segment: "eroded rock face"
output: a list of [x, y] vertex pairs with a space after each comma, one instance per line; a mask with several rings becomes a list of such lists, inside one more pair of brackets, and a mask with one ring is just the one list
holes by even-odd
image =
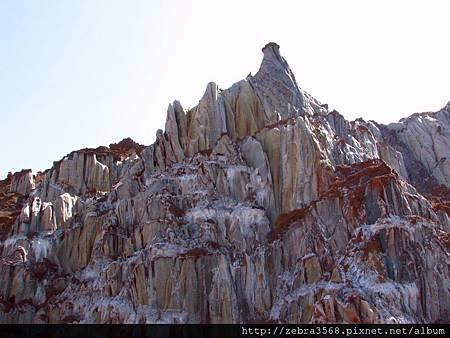
[[33, 176], [29, 170], [17, 173], [0, 182], [0, 280], [0, 323], [238, 323], [242, 322], [339, 323], [448, 322], [450, 318], [449, 244], [450, 240], [449, 105], [437, 113], [417, 114], [387, 126], [364, 120], [348, 121], [336, 111], [331, 111], [298, 87], [294, 76], [276, 44], [270, 43], [263, 48], [264, 56], [259, 72], [225, 90], [210, 82], [198, 106], [186, 111], [177, 100], [168, 107], [165, 131], [159, 130], [152, 145], [144, 147], [129, 139], [108, 146], [72, 152], [43, 173]]

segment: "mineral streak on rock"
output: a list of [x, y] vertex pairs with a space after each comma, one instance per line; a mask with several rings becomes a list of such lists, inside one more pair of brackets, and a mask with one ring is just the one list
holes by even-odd
[[129, 139], [104, 147], [73, 151], [44, 172], [34, 175], [29, 169], [9, 175], [0, 185], [0, 323], [237, 323], [246, 322], [313, 323], [434, 323], [450, 321], [450, 234], [450, 103], [440, 111], [416, 114], [389, 125], [363, 120], [348, 121], [339, 113], [329, 109], [300, 88], [278, 45], [270, 42], [263, 49], [264, 57], [259, 71], [225, 90], [210, 82], [197, 106], [186, 111], [178, 100], [168, 106], [165, 130], [158, 130], [154, 144], [144, 147]]

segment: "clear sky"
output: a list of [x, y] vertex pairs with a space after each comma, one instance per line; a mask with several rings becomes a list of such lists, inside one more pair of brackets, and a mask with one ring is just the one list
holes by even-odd
[[153, 143], [157, 129], [163, 128], [168, 103], [177, 98], [186, 108], [198, 104], [209, 80], [225, 88], [257, 70], [262, 57], [261, 49], [266, 42], [273, 41], [281, 45], [280, 51], [289, 63], [301, 88], [351, 119], [358, 117], [391, 123], [415, 112], [439, 110], [450, 100], [450, 1], [318, 1], [242, 1], [182, 1], [44, 0], [39, 1], [1, 0], [0, 5], [0, 130], [1, 151], [0, 162], [0, 179], [9, 172], [27, 168], [43, 171], [72, 150], [110, 144], [128, 136], [143, 144]]

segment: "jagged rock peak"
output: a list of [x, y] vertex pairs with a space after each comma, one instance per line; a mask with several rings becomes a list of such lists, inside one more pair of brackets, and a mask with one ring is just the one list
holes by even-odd
[[292, 81], [299, 91], [298, 86], [295, 80], [295, 78], [287, 62], [281, 55], [279, 50], [280, 46], [273, 42], [268, 42], [262, 49], [263, 54], [264, 52], [264, 57], [262, 62], [261, 67], [262, 68], [269, 62], [277, 66], [276, 71], [281, 70], [285, 71], [288, 75], [292, 77]]
[[323, 113], [324, 109], [320, 103], [309, 95], [301, 90], [287, 61], [280, 55], [280, 46], [274, 42], [268, 42], [262, 49], [264, 56], [259, 70], [255, 76], [250, 76], [247, 78], [253, 85], [259, 98], [263, 105], [267, 115], [273, 113], [277, 113], [283, 118], [294, 116], [301, 114], [308, 115], [315, 113]]
[[254, 76], [248, 75], [246, 79], [239, 81], [229, 88], [224, 90], [218, 88], [217, 84], [213, 82], [208, 83], [205, 92], [198, 105], [185, 112], [180, 103], [176, 101], [168, 107], [165, 129], [165, 133], [160, 133], [157, 148], [167, 144], [163, 149], [157, 149], [156, 153], [167, 153], [170, 161], [175, 159], [180, 160], [197, 152], [214, 147], [221, 134], [226, 133], [233, 139], [253, 135], [262, 128], [292, 117], [319, 114], [324, 115], [328, 113], [328, 105], [323, 105], [307, 93], [302, 91], [297, 84], [295, 77], [286, 60], [281, 56], [278, 43], [270, 42], [262, 49], [264, 56], [259, 70]]

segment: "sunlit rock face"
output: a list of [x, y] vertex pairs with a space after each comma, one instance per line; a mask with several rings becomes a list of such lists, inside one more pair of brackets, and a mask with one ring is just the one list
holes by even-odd
[[450, 321], [449, 236], [450, 186], [450, 104], [438, 112], [416, 114], [388, 126], [365, 120], [347, 121], [340, 113], [330, 110], [300, 88], [277, 44], [269, 43], [263, 49], [264, 57], [259, 71], [225, 90], [210, 82], [198, 106], [186, 111], [177, 100], [168, 107], [165, 131], [159, 130], [152, 145], [145, 147], [127, 139], [107, 147], [74, 151], [43, 173], [34, 174], [26, 170], [0, 181], [0, 323], [237, 323], [260, 322], [298, 323], [425, 323]]

